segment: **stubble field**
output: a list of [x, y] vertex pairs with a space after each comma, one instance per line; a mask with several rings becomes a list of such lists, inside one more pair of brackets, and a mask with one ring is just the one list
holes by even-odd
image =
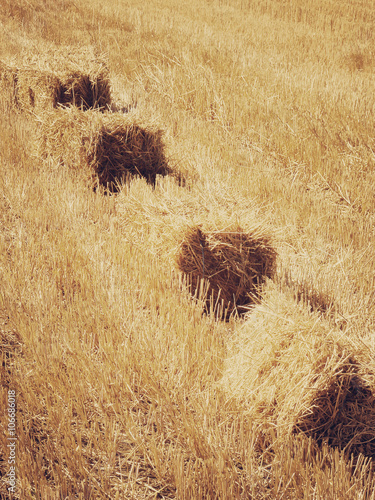
[[[375, 480], [372, 460], [375, 455], [375, 205], [374, 196], [375, 174], [375, 9], [369, 0], [317, 0], [203, 0], [198, 2], [98, 0], [2, 0], [0, 15], [0, 60], [21, 64], [26, 53], [40, 59], [48, 51], [91, 48], [104, 56], [109, 72], [114, 108], [133, 120], [163, 131], [164, 154], [169, 171], [179, 175], [156, 176], [155, 185], [135, 176], [127, 179], [114, 193], [91, 189], [81, 172], [41, 155], [37, 141], [47, 116], [43, 111], [25, 112], [12, 105], [4, 90], [0, 93], [0, 333], [1, 370], [0, 497], [26, 499], [340, 499], [375, 499]], [[267, 237], [277, 254], [276, 268], [247, 314], [221, 320], [219, 313], [201, 314], [205, 303], [190, 297], [187, 280], [175, 264], [181, 230], [201, 225], [220, 233], [235, 227]], [[9, 390], [16, 393], [16, 494], [10, 491]]]

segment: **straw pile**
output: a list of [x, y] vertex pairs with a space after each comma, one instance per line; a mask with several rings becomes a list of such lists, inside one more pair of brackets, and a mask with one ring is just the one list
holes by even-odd
[[275, 271], [276, 253], [271, 242], [270, 231], [265, 222], [249, 204], [243, 212], [234, 209], [239, 199], [228, 195], [228, 187], [224, 190], [222, 185], [201, 186], [196, 185], [187, 190], [180, 187], [169, 178], [158, 180], [158, 190], [151, 191], [142, 181], [133, 184], [118, 198], [117, 209], [122, 225], [125, 238], [129, 238], [134, 246], [141, 247], [155, 259], [166, 269], [173, 269], [186, 278], [188, 289], [194, 297], [200, 299], [205, 310], [221, 318], [228, 318], [232, 312], [243, 313], [258, 299], [259, 289], [266, 277], [271, 278]]
[[102, 185], [112, 191], [116, 191], [119, 182], [133, 175], [145, 177], [149, 183], [155, 183], [156, 175], [165, 175], [169, 173], [165, 158], [161, 131], [152, 127], [143, 127], [122, 114], [116, 113], [101, 113], [96, 110], [91, 110], [84, 112], [74, 107], [58, 109], [54, 112], [46, 113], [40, 121], [39, 134], [37, 145], [37, 153], [44, 158], [51, 158], [64, 165], [75, 168], [87, 175], [94, 181], [94, 186]]
[[22, 63], [16, 70], [16, 103], [22, 110], [29, 111], [41, 112], [45, 109], [55, 108], [59, 105], [73, 105], [86, 110], [94, 108], [107, 108], [111, 101], [111, 94], [109, 74], [103, 55], [95, 53], [92, 48], [54, 47], [36, 55], [26, 55]]
[[241, 313], [246, 312], [251, 304], [258, 300], [260, 288], [266, 278], [272, 278], [275, 272], [276, 253], [266, 236], [254, 233], [246, 233], [239, 226], [221, 231], [204, 231], [198, 226], [187, 230], [181, 242], [177, 262], [178, 267], [188, 278], [193, 296], [199, 294], [202, 280], [207, 280], [206, 311], [215, 311], [218, 305], [226, 318], [234, 311]]
[[327, 444], [356, 455], [362, 453], [370, 457], [375, 457], [375, 367], [372, 360], [363, 358], [363, 346], [356, 347], [340, 331], [330, 329], [329, 323], [321, 319], [318, 314], [308, 312], [304, 306], [289, 302], [275, 292], [269, 307], [257, 306], [232, 347], [234, 353], [227, 361], [222, 383], [230, 395], [240, 398], [253, 416], [265, 427], [277, 431], [277, 439], [285, 440], [295, 433], [302, 433], [316, 440], [317, 444]]
[[30, 64], [34, 64], [44, 68], [55, 75], [59, 79], [60, 85], [60, 94], [61, 98], [60, 103], [64, 105], [70, 104], [81, 107], [85, 110], [93, 108], [106, 108], [111, 103], [111, 92], [109, 75], [109, 71], [105, 61], [104, 54], [96, 52], [94, 48], [90, 47], [76, 47], [66, 46], [57, 49], [47, 50], [36, 59], [29, 58]]

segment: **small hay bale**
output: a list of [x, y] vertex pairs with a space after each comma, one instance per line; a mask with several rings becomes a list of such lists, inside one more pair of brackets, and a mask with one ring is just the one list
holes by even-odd
[[[372, 359], [364, 359], [362, 346], [357, 347], [339, 330], [332, 329], [330, 324], [317, 313], [310, 313], [303, 305], [292, 302], [274, 291], [268, 306], [256, 306], [248, 321], [230, 348], [233, 354], [227, 360], [221, 385], [230, 395], [240, 399], [255, 421], [259, 422], [273, 436], [276, 428], [277, 440], [286, 440], [296, 433], [302, 433], [314, 439], [318, 445], [327, 444], [356, 456], [360, 453], [375, 458], [375, 368]], [[271, 445], [274, 438], [270, 437], [267, 446]]]
[[222, 313], [226, 318], [233, 312], [243, 313], [249, 310], [249, 305], [258, 300], [260, 288], [266, 278], [272, 278], [275, 272], [276, 258], [276, 251], [272, 248], [269, 238], [263, 234], [251, 233], [245, 233], [240, 227], [234, 227], [233, 230], [203, 232], [200, 227], [194, 227], [187, 231], [180, 245], [180, 249], [177, 259], [178, 268], [189, 278], [192, 295], [199, 295], [202, 280], [207, 280], [206, 311], [213, 312], [220, 304]]
[[59, 104], [64, 106], [71, 105], [76, 106], [85, 110], [96, 108], [108, 108], [111, 102], [111, 93], [109, 73], [102, 54], [96, 54], [92, 48], [61, 47], [46, 50], [36, 55], [26, 55], [17, 71], [17, 101], [21, 110], [41, 112], [45, 109], [56, 108]]
[[104, 186], [111, 191], [116, 191], [118, 183], [131, 175], [146, 177], [148, 182], [154, 184], [157, 175], [167, 175], [169, 171], [165, 158], [161, 131], [150, 126], [144, 127], [119, 113], [101, 113], [95, 110], [83, 112], [77, 108], [72, 107], [58, 109], [54, 112], [46, 114], [40, 119], [39, 136], [37, 146], [38, 155], [44, 158], [50, 157], [62, 164], [69, 166], [90, 174], [95, 186], [99, 184]]
[[272, 278], [275, 270], [276, 252], [273, 248], [273, 242], [276, 238], [268, 216], [246, 197], [246, 209], [239, 210], [240, 197], [228, 196], [228, 186], [213, 179], [207, 184], [194, 184], [188, 190], [183, 188], [170, 176], [158, 179], [156, 189], [152, 190], [142, 181], [133, 182], [120, 195], [117, 201], [117, 211], [124, 235], [135, 247], [139, 247], [153, 259], [157, 259], [160, 266], [165, 272], [180, 276], [184, 295], [187, 291], [199, 300], [199, 306], [219, 319], [227, 319], [233, 311], [242, 315], [257, 300], [261, 285], [266, 277]]
[[106, 63], [104, 54], [98, 52], [92, 47], [79, 47], [65, 46], [45, 53], [43, 61], [46, 66], [57, 75], [61, 83], [62, 91], [62, 99], [61, 104], [72, 104], [85, 110], [95, 108], [109, 108], [111, 101], [111, 88], [108, 68]]
[[16, 68], [8, 65], [0, 61], [0, 94], [4, 99], [12, 104], [15, 104], [16, 87], [17, 77], [17, 72]]

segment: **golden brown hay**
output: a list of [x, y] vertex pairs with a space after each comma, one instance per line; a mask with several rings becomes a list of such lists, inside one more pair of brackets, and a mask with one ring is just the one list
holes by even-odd
[[179, 274], [193, 296], [200, 299], [200, 306], [217, 317], [228, 318], [232, 312], [243, 313], [257, 300], [260, 286], [266, 277], [272, 277], [275, 271], [276, 255], [274, 248], [274, 232], [267, 221], [267, 217], [247, 197], [245, 210], [238, 210], [239, 197], [230, 192], [227, 185], [212, 179], [208, 184], [196, 184], [187, 189], [181, 187], [170, 177], [158, 178], [156, 189], [152, 190], [141, 179], [130, 183], [117, 199], [117, 211], [123, 230], [124, 237], [147, 253], [153, 259], [157, 259], [165, 271]]
[[50, 157], [65, 165], [75, 168], [94, 179], [94, 185], [100, 184], [112, 191], [116, 191], [118, 183], [130, 175], [142, 176], [146, 178], [148, 182], [154, 183], [157, 175], [165, 175], [169, 173], [165, 158], [161, 131], [150, 126], [144, 127], [122, 114], [116, 113], [101, 113], [95, 110], [83, 112], [77, 108], [71, 107], [44, 114], [40, 121], [38, 144], [38, 153], [44, 158]]
[[367, 384], [365, 378], [360, 375], [360, 367], [354, 358], [340, 359], [335, 369], [327, 376], [327, 380], [318, 387], [311, 397], [309, 411], [301, 412], [296, 419], [294, 432], [302, 432], [315, 438], [319, 444], [324, 443], [337, 447], [355, 455], [361, 453], [369, 457], [375, 458], [375, 408], [374, 387]]
[[275, 272], [276, 254], [269, 241], [266, 237], [244, 232], [240, 227], [234, 227], [230, 230], [203, 232], [199, 226], [187, 231], [180, 245], [180, 251], [176, 261], [180, 270], [187, 275], [193, 295], [198, 295], [202, 280], [207, 280], [207, 287], [206, 310], [210, 311], [220, 305], [225, 316], [229, 315], [234, 311], [241, 313], [246, 312], [251, 304], [255, 302], [259, 295], [260, 287], [266, 278], [272, 278]]
[[0, 61], [0, 94], [8, 101], [14, 104], [15, 100], [16, 89], [17, 73], [16, 68], [8, 65]]
[[243, 400], [254, 418], [270, 429], [276, 429], [278, 441], [287, 439], [293, 434], [301, 432], [314, 439], [319, 444], [328, 444], [355, 456], [360, 453], [375, 458], [375, 430], [374, 365], [370, 358], [364, 359], [363, 348], [358, 348], [345, 337], [342, 331], [334, 330], [316, 314], [308, 313], [302, 304], [297, 305], [274, 293], [274, 299], [269, 307], [257, 306], [235, 342], [233, 357], [228, 358], [222, 382], [228, 393]]
[[109, 79], [103, 72], [99, 74], [95, 77], [91, 74], [87, 74], [77, 71], [70, 74], [60, 75], [61, 89], [61, 98], [60, 103], [64, 105], [71, 104], [82, 108], [85, 110], [93, 108], [104, 108], [110, 105], [111, 99]]

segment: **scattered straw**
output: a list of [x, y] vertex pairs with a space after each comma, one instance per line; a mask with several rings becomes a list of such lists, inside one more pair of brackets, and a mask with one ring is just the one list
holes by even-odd
[[117, 190], [117, 184], [128, 176], [133, 175], [145, 177], [150, 183], [154, 183], [157, 175], [165, 175], [169, 173], [165, 158], [161, 131], [150, 126], [143, 127], [121, 113], [101, 113], [95, 110], [83, 112], [77, 108], [70, 107], [46, 114], [40, 119], [39, 135], [37, 146], [38, 154], [44, 158], [50, 157], [65, 165], [78, 169], [93, 178], [95, 186], [102, 185], [113, 191]]

